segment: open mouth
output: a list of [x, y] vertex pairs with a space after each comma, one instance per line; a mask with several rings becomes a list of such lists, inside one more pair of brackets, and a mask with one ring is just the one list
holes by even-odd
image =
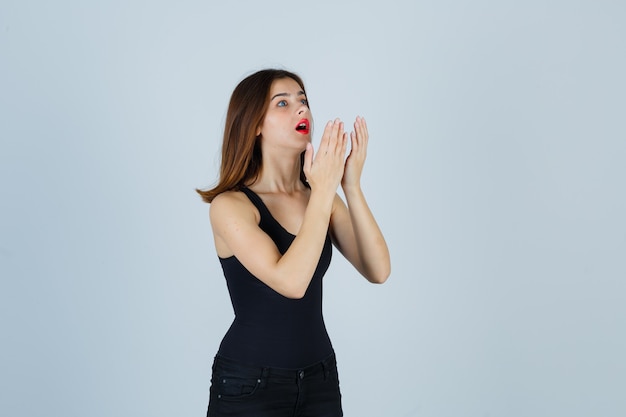
[[304, 134], [308, 134], [310, 130], [309, 120], [307, 119], [304, 119], [300, 120], [295, 129], [297, 131], [300, 133]]

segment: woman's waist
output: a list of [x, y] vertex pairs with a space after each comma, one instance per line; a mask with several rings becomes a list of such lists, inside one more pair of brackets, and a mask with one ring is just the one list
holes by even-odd
[[326, 326], [323, 319], [291, 320], [259, 320], [258, 318], [248, 319], [236, 317], [228, 330], [227, 335], [235, 336], [236, 335], [247, 340], [258, 340], [269, 339], [277, 342], [295, 340], [301, 340], [304, 342], [308, 339], [314, 339], [327, 335]]
[[311, 327], [305, 327], [299, 328], [295, 331], [285, 331], [276, 327], [252, 326], [241, 323], [235, 320], [224, 337], [220, 345], [219, 354], [225, 357], [245, 363], [282, 368], [299, 368], [321, 360], [330, 355], [333, 351], [332, 345], [324, 324]]
[[231, 325], [230, 331], [243, 332], [258, 336], [269, 335], [273, 337], [301, 337], [305, 334], [319, 332], [326, 332], [325, 324], [322, 316], [310, 315], [296, 318], [292, 316], [244, 315], [236, 315]]

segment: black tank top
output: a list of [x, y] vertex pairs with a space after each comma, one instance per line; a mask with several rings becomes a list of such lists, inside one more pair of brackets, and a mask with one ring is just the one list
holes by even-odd
[[[220, 259], [236, 317], [221, 343], [218, 354], [247, 364], [292, 369], [298, 369], [320, 361], [334, 352], [324, 322], [322, 312], [322, 279], [330, 263], [332, 254], [332, 246], [328, 234], [316, 270], [303, 298], [299, 299], [290, 299], [276, 292], [249, 272], [234, 256]], [[281, 254], [285, 253], [295, 237], [284, 229], [274, 218], [259, 196], [247, 187], [242, 190], [260, 212], [259, 227], [271, 237]]]

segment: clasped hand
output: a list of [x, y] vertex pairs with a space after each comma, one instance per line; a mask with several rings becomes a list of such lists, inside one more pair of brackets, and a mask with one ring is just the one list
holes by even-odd
[[368, 140], [368, 132], [365, 120], [361, 117], [357, 117], [354, 123], [354, 131], [350, 133], [351, 147], [349, 155], [345, 158], [347, 146], [347, 134], [344, 130], [344, 123], [338, 119], [330, 121], [326, 124], [318, 150], [314, 155], [313, 147], [309, 142], [305, 153], [303, 169], [308, 182], [312, 189], [325, 189], [334, 194], [340, 183], [345, 187], [358, 186], [365, 160]]

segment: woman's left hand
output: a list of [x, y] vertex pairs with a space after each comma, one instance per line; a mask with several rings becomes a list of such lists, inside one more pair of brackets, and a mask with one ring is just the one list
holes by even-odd
[[358, 115], [354, 123], [354, 131], [350, 133], [351, 145], [351, 149], [345, 163], [344, 174], [342, 180], [342, 187], [346, 187], [359, 186], [362, 172], [366, 157], [368, 140], [368, 131], [365, 119], [359, 116]]

